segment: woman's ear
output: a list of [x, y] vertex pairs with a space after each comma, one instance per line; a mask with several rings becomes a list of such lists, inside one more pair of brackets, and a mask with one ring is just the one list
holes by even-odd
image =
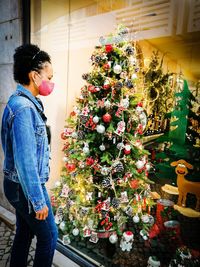
[[33, 71], [29, 72], [28, 76], [29, 74], [29, 79], [31, 83], [34, 83], [37, 87], [38, 85], [39, 80], [37, 79], [39, 79], [38, 74], [36, 71]]

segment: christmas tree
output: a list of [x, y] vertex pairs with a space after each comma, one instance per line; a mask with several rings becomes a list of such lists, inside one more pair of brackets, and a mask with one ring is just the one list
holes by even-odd
[[64, 244], [69, 244], [75, 235], [87, 239], [96, 244], [100, 238], [108, 238], [111, 243], [120, 242], [120, 246], [123, 251], [131, 251], [134, 235], [134, 225], [140, 225], [140, 234], [144, 240], [148, 238], [148, 230], [153, 222], [153, 217], [149, 214], [153, 202], [150, 197], [150, 181], [147, 176], [150, 166], [148, 159], [148, 152], [143, 148], [142, 135], [147, 122], [145, 113], [138, 97], [143, 89], [142, 85], [143, 75], [140, 66], [140, 59], [135, 42], [128, 41], [129, 33], [127, 28], [119, 26], [116, 33], [106, 38], [100, 37], [101, 45], [96, 46], [91, 58], [91, 70], [82, 76], [85, 81], [85, 85], [81, 89], [80, 97], [76, 100], [76, 105], [67, 120], [67, 124], [61, 136], [65, 141], [63, 152], [65, 165], [62, 170], [61, 179], [53, 190], [52, 203], [55, 208], [55, 218], [59, 228], [61, 238]]

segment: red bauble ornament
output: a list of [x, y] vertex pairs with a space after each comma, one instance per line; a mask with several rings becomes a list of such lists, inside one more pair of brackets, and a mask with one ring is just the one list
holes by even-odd
[[106, 62], [103, 66], [104, 69], [106, 70], [110, 69], [110, 65], [107, 63]]
[[131, 146], [128, 144], [126, 144], [124, 149], [124, 153], [127, 155], [131, 153]]
[[71, 172], [75, 170], [76, 169], [76, 165], [73, 163], [68, 163], [65, 165], [69, 173], [70, 172]]
[[105, 44], [105, 50], [107, 53], [111, 53], [109, 52], [113, 51], [113, 46], [111, 44], [107, 44], [106, 46]]
[[103, 87], [103, 89], [108, 90], [110, 88], [110, 84], [104, 84]]
[[130, 183], [130, 187], [133, 189], [137, 189], [139, 184], [138, 181], [139, 180], [134, 179], [136, 180], [131, 180]]
[[105, 113], [107, 114], [104, 114], [102, 118], [104, 122], [109, 123], [111, 121], [112, 117], [109, 113]]
[[95, 160], [91, 157], [88, 157], [86, 160], [86, 165], [90, 166], [94, 164]]
[[63, 132], [61, 133], [61, 137], [64, 141], [65, 140], [67, 139], [67, 135], [66, 137], [65, 132]]

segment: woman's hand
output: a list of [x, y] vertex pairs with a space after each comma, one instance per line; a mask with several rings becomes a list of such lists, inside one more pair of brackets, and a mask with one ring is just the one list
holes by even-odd
[[49, 210], [47, 206], [44, 207], [44, 208], [36, 212], [36, 219], [41, 220], [45, 220], [47, 218], [48, 214], [48, 210]]

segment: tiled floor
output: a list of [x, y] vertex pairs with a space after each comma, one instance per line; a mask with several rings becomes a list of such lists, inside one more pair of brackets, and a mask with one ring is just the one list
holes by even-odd
[[[14, 237], [14, 231], [11, 230], [5, 223], [0, 220], [0, 267], [9, 267], [9, 262], [11, 247]], [[65, 266], [72, 267], [78, 267], [78, 265], [73, 262], [57, 251], [55, 252], [54, 261], [52, 267], [67, 267]], [[28, 263], [27, 267], [32, 267], [33, 265], [33, 259], [35, 251], [35, 243], [34, 240], [29, 251]]]

